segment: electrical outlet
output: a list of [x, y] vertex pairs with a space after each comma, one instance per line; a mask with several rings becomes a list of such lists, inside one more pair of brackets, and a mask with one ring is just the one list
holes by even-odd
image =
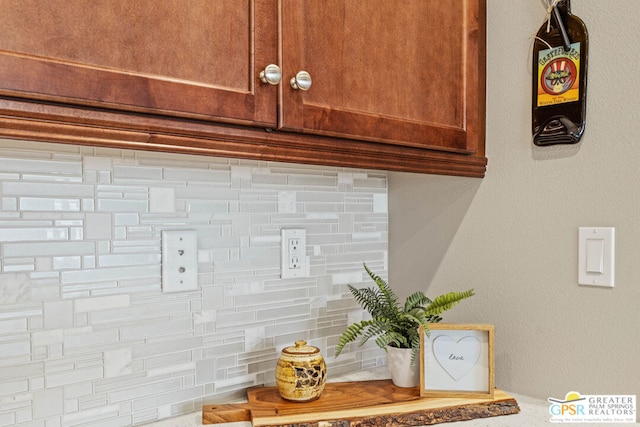
[[303, 229], [281, 229], [281, 278], [304, 277], [308, 277], [308, 264], [306, 254], [306, 231]]
[[166, 293], [169, 292], [177, 292], [197, 290], [198, 286], [197, 240], [197, 232], [194, 230], [162, 230], [162, 291]]

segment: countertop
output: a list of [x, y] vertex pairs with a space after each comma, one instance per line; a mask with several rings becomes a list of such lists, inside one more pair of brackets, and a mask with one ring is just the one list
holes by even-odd
[[[524, 396], [506, 391], [510, 395], [517, 401], [521, 411], [517, 414], [465, 421], [440, 424], [445, 427], [534, 427], [552, 424], [559, 425], [549, 421], [549, 403], [545, 400]], [[152, 427], [183, 427], [202, 426], [202, 413], [200, 411], [146, 425]], [[362, 381], [389, 378], [387, 367], [383, 366], [374, 369], [361, 371], [346, 375], [342, 375], [329, 380], [334, 382], [343, 381]], [[247, 422], [233, 422], [235, 423], [216, 424], [221, 427], [251, 427], [251, 423]], [[581, 423], [580, 426], [601, 426], [601, 424]], [[639, 423], [620, 425], [640, 425]]]

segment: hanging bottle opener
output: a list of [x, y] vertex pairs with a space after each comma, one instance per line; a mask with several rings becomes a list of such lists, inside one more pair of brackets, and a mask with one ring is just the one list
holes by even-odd
[[547, 0], [549, 4], [547, 20], [540, 28], [536, 34], [533, 46], [533, 60], [532, 125], [533, 141], [536, 146], [543, 146], [561, 144], [574, 144], [579, 142], [585, 130], [588, 45], [588, 34], [584, 21], [571, 13], [570, 0]]

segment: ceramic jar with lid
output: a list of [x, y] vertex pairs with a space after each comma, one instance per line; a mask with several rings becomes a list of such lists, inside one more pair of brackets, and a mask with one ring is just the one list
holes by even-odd
[[287, 347], [283, 349], [277, 363], [275, 373], [277, 389], [283, 399], [300, 402], [306, 402], [318, 399], [325, 386], [326, 378], [326, 365], [323, 357], [317, 347], [307, 345], [306, 341], [300, 340], [295, 342], [295, 346]]

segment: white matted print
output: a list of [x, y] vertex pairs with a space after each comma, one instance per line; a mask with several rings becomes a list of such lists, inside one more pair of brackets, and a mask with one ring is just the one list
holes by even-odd
[[436, 397], [449, 397], [492, 398], [494, 390], [494, 361], [493, 350], [494, 327], [490, 325], [450, 324], [437, 324], [429, 324], [429, 332], [425, 333], [424, 328], [420, 330], [421, 339], [420, 364], [421, 383], [420, 392], [421, 396]]

